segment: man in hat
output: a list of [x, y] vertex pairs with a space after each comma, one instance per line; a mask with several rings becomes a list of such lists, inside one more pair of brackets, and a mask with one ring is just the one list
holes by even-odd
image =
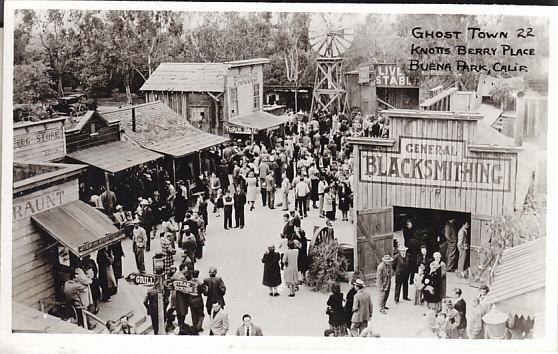
[[151, 235], [154, 224], [155, 226], [155, 221], [152, 209], [148, 200], [142, 199], [140, 203], [141, 209], [141, 225], [144, 229], [147, 235], [147, 239], [145, 249], [145, 251], [149, 252], [151, 243]]
[[393, 260], [388, 254], [382, 257], [382, 262], [378, 265], [376, 275], [377, 273], [377, 286], [380, 291], [379, 297], [379, 301], [380, 313], [386, 314], [386, 302], [388, 298], [391, 286], [391, 278], [393, 274], [391, 265]]
[[116, 207], [116, 211], [113, 215], [115, 219], [119, 226], [120, 228], [126, 221], [126, 215], [124, 211], [123, 212], [123, 208], [121, 205], [117, 205]]
[[353, 314], [352, 315], [350, 332], [353, 337], [358, 336], [362, 330], [368, 326], [368, 322], [372, 316], [373, 309], [371, 297], [364, 289], [365, 283], [360, 279], [356, 279], [355, 284], [357, 289], [357, 293], [354, 297], [352, 310]]
[[136, 264], [139, 272], [141, 273], [145, 273], [145, 269], [144, 254], [146, 245], [148, 238], [147, 234], [145, 229], [139, 225], [140, 221], [136, 218], [133, 222], [134, 228], [132, 232], [133, 238], [133, 250], [135, 257]]
[[409, 281], [410, 265], [409, 258], [407, 255], [407, 250], [408, 248], [403, 245], [399, 245], [398, 249], [399, 253], [394, 257], [392, 265], [395, 273], [395, 288], [394, 299], [396, 304], [398, 304], [401, 291], [401, 287], [403, 286], [403, 300], [410, 301], [408, 297], [408, 287]]
[[276, 187], [274, 175], [274, 170], [270, 170], [268, 174], [265, 178], [266, 191], [267, 195], [267, 202], [269, 209], [274, 209], [275, 207], [275, 197]]
[[235, 224], [235, 228], [239, 228], [243, 229], [245, 225], [244, 208], [247, 201], [246, 199], [246, 195], [241, 187], [237, 185], [233, 199], [234, 199]]

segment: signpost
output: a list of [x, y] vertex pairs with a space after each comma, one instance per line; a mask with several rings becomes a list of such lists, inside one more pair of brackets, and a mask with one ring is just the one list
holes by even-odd
[[135, 285], [152, 286], [158, 283], [158, 276], [154, 274], [134, 273], [130, 273], [126, 278], [127, 281], [134, 284]]
[[150, 286], [156, 286], [158, 293], [158, 314], [159, 321], [158, 335], [165, 335], [164, 323], [165, 324], [164, 318], [163, 297], [163, 275], [154, 274], [134, 273], [130, 273], [126, 278], [127, 281], [135, 285]]
[[197, 289], [198, 285], [197, 283], [193, 281], [180, 280], [177, 280], [173, 281], [173, 286], [174, 290], [175, 290], [182, 293], [194, 296], [198, 296], [198, 292]]

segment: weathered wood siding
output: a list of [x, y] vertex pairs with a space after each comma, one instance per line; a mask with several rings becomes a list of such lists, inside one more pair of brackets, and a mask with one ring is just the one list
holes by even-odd
[[[84, 125], [80, 131], [66, 133], [66, 148], [68, 153], [73, 152], [79, 149], [85, 149], [96, 146], [105, 144], [111, 142], [118, 141], [120, 138], [119, 124], [109, 125], [95, 113], [88, 123]], [[92, 133], [92, 124], [94, 125], [96, 134], [91, 135]]]
[[38, 300], [54, 294], [54, 275], [48, 252], [37, 254], [38, 251], [47, 246], [53, 239], [39, 231], [37, 227], [33, 225], [30, 217], [35, 214], [72, 201], [78, 200], [78, 179], [73, 179], [60, 185], [53, 186], [18, 197], [14, 196], [13, 202], [12, 235], [12, 300], [36, 308]]
[[65, 155], [65, 139], [63, 129], [63, 119], [54, 119], [46, 121], [31, 123], [26, 123], [14, 126], [13, 135], [14, 160], [27, 161], [38, 161], [45, 162], [63, 158]]
[[[355, 174], [356, 196], [356, 210], [396, 206], [443, 210], [488, 215], [498, 215], [503, 209], [512, 210], [514, 205], [517, 161], [517, 155], [513, 153], [477, 152], [468, 150], [468, 142], [475, 140], [476, 125], [474, 121], [417, 118], [416, 119], [392, 117], [390, 121], [390, 139], [394, 140], [393, 146], [361, 146], [355, 149], [355, 159], [359, 159], [358, 169]], [[382, 158], [383, 169], [389, 169], [389, 162], [392, 157], [401, 158], [408, 158], [412, 161], [427, 160], [436, 160], [436, 155], [413, 151], [409, 153], [405, 151], [407, 144], [438, 144], [458, 152], [460, 156], [447, 156], [443, 158], [450, 163], [463, 161], [472, 162], [486, 162], [501, 167], [490, 170], [502, 179], [500, 184], [488, 175], [482, 183], [478, 183], [460, 180], [433, 180], [414, 176], [395, 178], [388, 175], [382, 176], [367, 177], [366, 157]], [[412, 168], [407, 164], [407, 170]], [[399, 170], [400, 175], [404, 172]]]
[[[257, 65], [254, 65], [235, 67], [230, 68], [227, 74], [226, 81], [226, 90], [229, 102], [229, 115], [231, 110], [230, 101], [230, 92], [232, 88], [237, 88], [238, 106], [238, 112], [229, 116], [232, 118], [245, 115], [250, 114], [254, 111], [262, 109], [263, 101], [263, 67], [262, 63]], [[254, 109], [254, 84], [259, 84], [259, 90], [260, 104], [258, 109]]]

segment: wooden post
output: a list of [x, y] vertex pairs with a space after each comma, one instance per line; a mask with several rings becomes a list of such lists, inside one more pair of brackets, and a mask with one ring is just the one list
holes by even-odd
[[159, 164], [157, 159], [156, 161], [156, 183], [157, 189], [160, 193], [159, 189], [161, 184], [160, 180], [159, 169]]
[[173, 184], [176, 189], [176, 165], [174, 156], [172, 160], [173, 176]]
[[164, 275], [158, 275], [158, 291], [157, 295], [158, 301], [158, 334], [161, 335], [166, 335], [165, 327], [164, 314], [164, 309], [163, 294], [164, 288], [163, 279]]
[[521, 91], [517, 93], [516, 108], [516, 116], [514, 122], [514, 138], [515, 146], [522, 146], [523, 140], [525, 116], [526, 110], [525, 97], [525, 92]]
[[108, 197], [108, 196], [110, 189], [109, 175], [107, 171], [104, 172], [105, 178], [105, 185], [107, 193], [107, 199]]

